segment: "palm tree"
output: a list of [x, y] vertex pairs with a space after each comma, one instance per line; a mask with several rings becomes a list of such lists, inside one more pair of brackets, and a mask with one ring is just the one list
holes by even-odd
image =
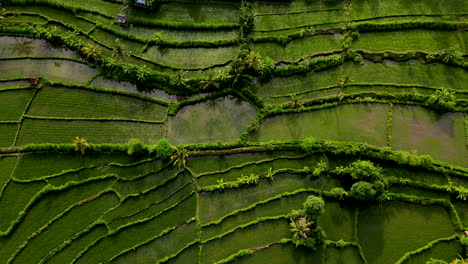
[[89, 146], [89, 144], [86, 138], [84, 138], [76, 137], [74, 141], [73, 142], [74, 147], [76, 151], [80, 151], [82, 154], [83, 155], [85, 151]]
[[246, 64], [248, 69], [252, 69], [256, 70], [260, 69], [261, 62], [261, 58], [260, 54], [256, 53], [255, 52], [251, 50], [247, 56], [246, 60]]
[[134, 69], [134, 67], [130, 64], [126, 63], [122, 65], [123, 72], [126, 74], [127, 74], [131, 73]]
[[178, 165], [179, 169], [184, 168], [185, 168], [186, 164], [186, 159], [188, 156], [188, 152], [186, 149], [182, 148], [178, 148], [176, 154], [171, 157], [171, 158], [173, 165]]
[[307, 238], [307, 234], [311, 231], [310, 226], [311, 225], [307, 220], [305, 217], [301, 217], [299, 220], [295, 221], [294, 220], [290, 218], [291, 221], [290, 226], [290, 230], [293, 234], [293, 238], [295, 242], [296, 246], [298, 245], [300, 240], [303, 239]]
[[[0, 19], [2, 19], [6, 17], [6, 16], [10, 14], [11, 13], [5, 10], [7, 9], [3, 8], [0, 10]], [[0, 5], [1, 7], [1, 3]]]
[[120, 58], [120, 59], [124, 60], [125, 57], [129, 56], [129, 53], [122, 44], [120, 40], [120, 39], [117, 38], [115, 41], [115, 46], [113, 50], [113, 56], [116, 57]]
[[16, 53], [19, 55], [30, 55], [32, 52], [33, 48], [31, 45], [33, 40], [27, 41], [24, 39], [18, 40], [20, 39], [15, 38], [15, 43], [10, 44], [12, 45], [11, 50], [12, 48], [12, 53]]
[[149, 74], [151, 70], [145, 65], [138, 67], [136, 75], [137, 75], [137, 79], [140, 81], [143, 81], [147, 79]]
[[83, 47], [83, 53], [85, 54], [86, 58], [86, 59], [90, 59], [90, 58], [97, 61], [98, 60], [101, 53], [101, 51], [99, 47], [93, 45], [88, 43], [88, 44], [85, 45], [85, 47]]
[[178, 87], [184, 86], [185, 82], [183, 78], [187, 72], [188, 71], [179, 70], [176, 75], [173, 76], [171, 80], [172, 84]]

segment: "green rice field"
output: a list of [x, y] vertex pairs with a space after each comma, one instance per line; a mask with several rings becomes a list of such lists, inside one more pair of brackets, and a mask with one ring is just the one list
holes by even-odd
[[466, 264], [468, 257], [468, 13], [466, 0], [384, 0], [194, 1], [147, 1], [142, 7], [129, 0], [0, 0], [0, 264], [92, 264], [96, 263], [259, 264]]

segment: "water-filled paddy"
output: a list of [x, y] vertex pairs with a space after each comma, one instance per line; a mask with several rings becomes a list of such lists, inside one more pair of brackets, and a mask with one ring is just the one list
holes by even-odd
[[17, 59], [13, 60], [4, 60], [0, 61], [0, 79], [8, 79], [30, 77], [43, 77], [53, 81], [59, 81], [68, 82], [76, 84], [84, 84], [99, 72], [97, 70], [90, 67], [86, 64], [62, 59]]
[[169, 117], [168, 126], [168, 138], [173, 144], [214, 143], [220, 141], [234, 141], [248, 125], [252, 121], [256, 115], [256, 108], [249, 103], [239, 98], [228, 96], [228, 97], [213, 99], [206, 102], [196, 104], [183, 107], [174, 117]]
[[450, 113], [440, 114], [430, 110], [415, 106], [395, 105], [393, 112], [392, 147], [399, 149], [410, 150], [416, 149], [421, 154], [429, 154], [434, 158], [462, 166], [468, 166], [468, 150], [464, 142], [465, 139], [463, 115], [460, 113]]
[[424, 206], [413, 204], [409, 204], [397, 201], [384, 203], [382, 206], [375, 205], [368, 208], [360, 208], [358, 222], [358, 238], [369, 263], [394, 263], [407, 252], [424, 246], [429, 242], [438, 238], [451, 236], [454, 232], [454, 228], [451, 223], [450, 215], [445, 208], [438, 206]]
[[386, 117], [388, 109], [388, 105], [384, 104], [348, 104], [309, 112], [285, 114], [272, 117], [263, 120], [258, 130], [253, 133], [250, 139], [252, 141], [287, 140], [300, 140], [309, 137], [313, 137], [321, 139], [358, 142], [366, 142], [373, 145], [384, 146], [386, 141], [385, 133]]

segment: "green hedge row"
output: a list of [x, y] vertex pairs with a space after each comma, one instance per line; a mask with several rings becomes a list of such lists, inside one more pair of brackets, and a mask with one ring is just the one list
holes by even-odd
[[100, 15], [107, 18], [114, 19], [115, 19], [115, 17], [93, 10], [77, 5], [67, 4], [62, 2], [50, 0], [7, 0], [5, 4], [12, 5], [34, 5], [47, 6], [54, 7], [59, 9], [63, 9], [71, 11], [74, 13], [82, 12], [86, 12]]
[[99, 23], [96, 23], [96, 27], [100, 29], [108, 32], [119, 37], [138, 42], [144, 44], [161, 46], [162, 47], [187, 48], [194, 47], [205, 48], [209, 48], [227, 46], [234, 46], [239, 44], [238, 39], [225, 39], [212, 41], [198, 40], [182, 41], [160, 40], [153, 38], [147, 38], [137, 37], [137, 36], [119, 31], [113, 27]]
[[468, 28], [468, 22], [439, 21], [401, 21], [399, 22], [362, 22], [352, 23], [348, 25], [348, 29], [352, 30], [356, 30], [360, 32], [379, 31], [390, 31], [412, 29], [418, 29], [441, 30], [464, 30]]

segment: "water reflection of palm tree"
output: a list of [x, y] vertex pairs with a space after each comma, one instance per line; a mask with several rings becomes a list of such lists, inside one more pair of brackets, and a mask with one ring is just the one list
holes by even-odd
[[302, 139], [302, 128], [299, 124], [297, 116], [292, 114], [287, 114], [286, 117], [289, 132], [292, 140], [297, 140]]
[[23, 38], [20, 39], [16, 38], [15, 39], [15, 43], [12, 43], [11, 46], [12, 53], [15, 54], [15, 53], [20, 56], [21, 55], [30, 55], [32, 52], [34, 47], [32, 45], [32, 40], [30, 40], [28, 41]]
[[213, 109], [217, 108], [218, 106], [219, 108], [219, 103], [216, 101], [220, 98], [216, 98], [214, 99], [208, 100], [207, 102], [208, 108]]

